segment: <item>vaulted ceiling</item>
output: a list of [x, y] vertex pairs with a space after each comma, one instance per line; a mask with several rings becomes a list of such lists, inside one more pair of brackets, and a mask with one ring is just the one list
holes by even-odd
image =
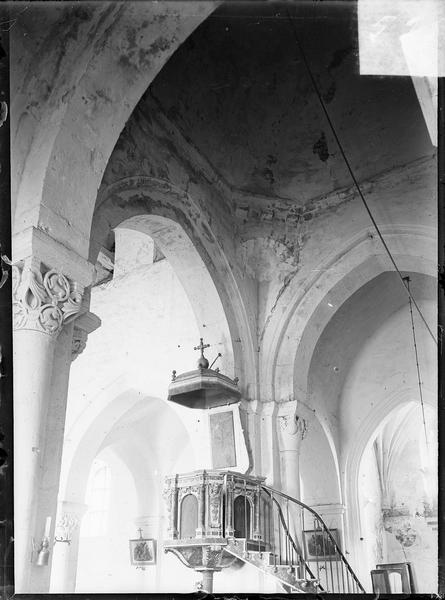
[[370, 179], [373, 175], [432, 153], [433, 149], [411, 79], [407, 77], [360, 76], [356, 4], [352, 2], [324, 3], [311, 2], [283, 3], [236, 2], [221, 5], [180, 47], [159, 74], [138, 107], [142, 112], [155, 98], [168, 118], [231, 186], [249, 193], [285, 198], [301, 203], [352, 183], [313, 88], [296, 41], [296, 33], [303, 47], [318, 86], [358, 180]]

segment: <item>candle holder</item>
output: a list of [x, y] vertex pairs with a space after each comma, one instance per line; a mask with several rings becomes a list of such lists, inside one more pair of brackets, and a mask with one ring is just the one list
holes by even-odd
[[47, 566], [49, 561], [49, 553], [50, 555], [49, 547], [50, 543], [48, 537], [43, 537], [37, 552], [36, 566]]

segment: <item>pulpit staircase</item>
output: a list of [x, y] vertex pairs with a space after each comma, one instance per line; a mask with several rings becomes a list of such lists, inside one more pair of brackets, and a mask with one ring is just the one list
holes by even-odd
[[233, 472], [209, 471], [199, 471], [176, 476], [167, 480], [166, 497], [169, 514], [169, 538], [164, 543], [164, 551], [172, 552], [187, 566], [202, 573], [204, 590], [212, 593], [213, 573], [243, 562], [251, 565], [266, 575], [274, 578], [287, 593], [365, 593], [364, 589], [340, 548], [340, 542], [314, 509], [280, 491], [264, 485], [264, 478], [249, 476]]
[[[282, 586], [286, 592], [325, 593], [365, 593], [364, 589], [340, 548], [336, 540], [320, 515], [314, 510], [303, 503], [279, 491], [261, 484], [261, 495], [269, 501], [262, 505], [271, 508], [270, 530], [266, 534], [266, 542], [234, 537], [229, 539], [225, 550], [246, 563], [254, 566], [267, 575], [274, 577]], [[303, 532], [309, 530], [314, 538], [315, 545], [302, 539]]]

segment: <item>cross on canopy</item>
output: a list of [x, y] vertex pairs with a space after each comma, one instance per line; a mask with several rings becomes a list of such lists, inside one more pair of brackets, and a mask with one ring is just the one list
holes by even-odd
[[200, 338], [200, 343], [198, 346], [194, 347], [194, 350], [201, 350], [201, 357], [204, 357], [204, 349], [210, 347], [210, 344], [204, 344], [203, 342], [203, 338]]

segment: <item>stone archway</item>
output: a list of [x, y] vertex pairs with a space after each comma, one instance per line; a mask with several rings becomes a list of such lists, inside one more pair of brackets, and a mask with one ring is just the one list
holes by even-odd
[[[12, 158], [13, 224], [13, 262], [24, 265], [37, 280], [54, 270], [64, 275], [70, 287], [76, 289], [77, 308], [87, 308], [89, 287], [93, 281], [94, 267], [88, 261], [91, 225], [97, 193], [107, 163], [121, 131], [142, 95], [170, 56], [217, 5], [212, 2], [146, 4], [135, 2], [75, 5], [32, 5], [25, 11], [18, 7], [11, 8], [14, 25], [11, 29], [10, 47], [12, 56], [11, 107]], [[40, 469], [33, 446], [44, 454], [45, 448], [40, 441], [34, 444], [19, 425], [24, 419], [18, 418], [15, 424], [15, 438], [30, 446], [20, 453], [23, 476], [18, 484], [27, 492], [20, 494], [23, 502], [16, 501], [16, 518], [23, 526], [16, 531], [15, 556], [15, 592], [45, 592], [48, 588], [47, 570], [39, 569], [29, 558], [32, 538], [41, 539], [44, 515], [55, 514], [56, 496], [45, 507], [41, 506], [38, 491]], [[41, 414], [32, 424], [34, 438], [41, 440], [45, 434], [45, 415], [51, 400], [52, 350], [32, 354], [36, 361], [43, 361], [44, 366], [16, 355], [17, 364], [29, 363], [31, 370], [39, 373], [41, 383], [38, 387], [36, 405]], [[15, 384], [15, 399], [18, 410], [28, 411], [29, 394]], [[37, 330], [27, 333], [20, 332], [20, 337], [42, 338], [41, 347], [49, 332]], [[56, 376], [67, 385], [70, 364], [64, 357], [62, 371]], [[70, 325], [63, 352], [68, 356], [72, 329]], [[63, 436], [63, 417], [54, 435], [60, 441]], [[60, 392], [54, 401], [65, 406], [64, 392]], [[55, 480], [58, 476], [59, 464], [51, 465]], [[49, 460], [55, 460], [53, 451]], [[51, 481], [52, 489], [58, 486]], [[29, 380], [25, 373], [22, 379]]]
[[[227, 257], [218, 240], [207, 224], [206, 218], [190, 196], [167, 181], [143, 176], [124, 179], [105, 188], [99, 196], [92, 227], [92, 244], [90, 250], [90, 260], [94, 260], [100, 247], [108, 244], [111, 230], [117, 227], [127, 227], [144, 232], [156, 239], [161, 249], [176, 270], [190, 298], [198, 299], [200, 286], [206, 285], [207, 293], [213, 288], [206, 311], [208, 316], [219, 310], [218, 322], [224, 322], [228, 332], [226, 343], [233, 356], [232, 364], [243, 388], [243, 394], [246, 399], [256, 398], [256, 355], [253, 342], [252, 319], [248, 314], [246, 303]], [[202, 282], [187, 276], [199, 265]], [[191, 266], [186, 266], [186, 256], [191, 262]]]
[[[416, 587], [435, 589], [436, 552], [437, 538], [432, 546], [427, 544], [419, 556], [409, 540], [405, 553], [402, 540], [397, 538], [397, 527], [418, 526], [421, 533], [417, 533], [417, 542], [425, 543], [426, 538], [434, 537], [433, 527], [428, 525], [428, 518], [412, 510], [421, 500], [416, 491], [399, 485], [394, 486], [394, 476], [400, 479], [402, 466], [420, 486], [425, 476], [422, 468], [420, 477], [408, 465], [409, 445], [420, 443], [414, 452], [422, 467], [428, 463], [428, 458], [421, 449], [425, 444], [421, 413], [426, 415], [428, 435], [433, 437], [437, 427], [436, 418], [435, 394], [425, 393], [423, 410], [418, 399], [418, 389], [405, 387], [385, 398], [362, 424], [347, 458], [344, 473], [348, 514], [349, 530], [355, 530], [356, 534], [349, 541], [351, 551], [363, 557], [363, 561], [357, 563], [357, 571], [366, 588], [371, 589], [370, 571], [378, 563], [411, 562]], [[407, 503], [405, 512], [397, 499], [401, 496]], [[429, 452], [433, 454], [436, 450], [430, 447]], [[420, 559], [421, 566], [415, 564]], [[392, 539], [388, 547], [388, 538]], [[425, 549], [428, 556], [423, 556]], [[427, 562], [422, 566], [423, 559]]]
[[[328, 366], [327, 358], [318, 356], [325, 343], [323, 336], [339, 308], [370, 282], [388, 271], [386, 258], [368, 233], [356, 237], [354, 243], [350, 245], [348, 251], [340, 253], [327, 265], [321, 265], [321, 275], [317, 275], [310, 288], [301, 292], [301, 296], [287, 309], [288, 327], [282, 331], [279, 345], [274, 347], [277, 353], [274, 362], [271, 355], [269, 373], [274, 385], [274, 397], [284, 404], [294, 404], [296, 414], [314, 411], [317, 418], [308, 420], [308, 432], [315, 422], [325, 440], [326, 464], [332, 459], [336, 473], [329, 495], [338, 502], [338, 523], [342, 521], [343, 511], [351, 505], [350, 492], [344, 481], [345, 460], [340, 442], [339, 422], [336, 426], [336, 406], [325, 406], [316, 399], [325, 392], [316, 389], [320, 374], [313, 370], [317, 364]], [[402, 270], [414, 272], [415, 279], [425, 277], [422, 273], [434, 274], [434, 262], [428, 258], [433, 255], [433, 239], [424, 228], [406, 227], [385, 235], [391, 239], [391, 246], [395, 248], [407, 248], [407, 254], [396, 254], [396, 260]], [[348, 551], [358, 556], [361, 549], [352, 544], [349, 533], [358, 530], [359, 524], [350, 515], [345, 521], [345, 540]], [[400, 296], [398, 303], [407, 301], [401, 286], [397, 290]], [[302, 447], [309, 452], [305, 446], [310, 440], [307, 432]], [[315, 481], [320, 474], [318, 469], [314, 475]], [[389, 284], [397, 286], [398, 282], [394, 280]], [[323, 459], [317, 455], [317, 465]], [[422, 287], [419, 282], [416, 292]], [[321, 506], [322, 512], [327, 507]], [[331, 367], [337, 366], [334, 362]]]
[[[14, 100], [12, 114], [15, 212], [14, 231], [15, 236], [33, 227], [40, 229], [83, 259], [88, 257], [90, 230], [96, 196], [107, 163], [120, 133], [143, 93], [171, 55], [192, 32], [217, 6], [212, 2], [145, 4], [136, 2], [88, 4], [73, 8], [61, 5], [48, 12], [47, 7], [33, 7], [20, 17], [12, 30], [13, 72], [12, 93]], [[27, 31], [36, 24], [40, 28], [39, 49], [26, 45]], [[16, 245], [15, 260], [24, 259], [32, 249]], [[35, 73], [46, 73], [46, 81], [41, 81]]]
[[[379, 274], [388, 270], [388, 259], [379, 242], [366, 230], [358, 234], [333, 257], [318, 266], [315, 275], [301, 288], [286, 290], [286, 296], [294, 296], [294, 300], [288, 304], [281, 318], [282, 325], [275, 330], [275, 338], [264, 362], [266, 371], [263, 380], [271, 382], [273, 398], [284, 401], [294, 397], [306, 403], [308, 375], [310, 364], [315, 346], [324, 328], [331, 318], [333, 309], [339, 306], [359, 288]], [[396, 251], [394, 257], [401, 271], [411, 271], [435, 276], [435, 235], [429, 228], [413, 226], [392, 227], [383, 232], [387, 240]]]
[[[161, 496], [163, 474], [174, 468], [179, 456], [190, 456], [195, 452], [190, 442], [192, 433], [184, 424], [174, 408], [158, 398], [150, 398], [140, 391], [128, 387], [124, 380], [117, 380], [114, 385], [106, 389], [82, 414], [68, 433], [68, 451], [64, 456], [63, 480], [59, 494], [59, 521], [65, 512], [76, 516], [78, 525], [72, 532], [72, 540], [68, 549], [59, 543], [55, 549], [51, 592], [73, 593], [75, 590], [80, 527], [80, 523], [86, 510], [85, 499], [88, 478], [94, 459], [108, 449], [114, 450], [126, 466], [135, 486], [138, 517], [141, 521], [156, 517], [158, 525], [163, 509]], [[167, 428], [175, 444], [170, 446], [170, 453], [163, 444], [162, 455], [155, 451], [156, 441]], [[115, 395], [110, 402], [110, 395]]]
[[[275, 328], [270, 327], [266, 337], [270, 345], [263, 354], [261, 362], [261, 387], [263, 394], [269, 395], [284, 408], [289, 404], [286, 414], [290, 410], [299, 415], [313, 411], [314, 407], [309, 405], [308, 388], [311, 363], [317, 345], [323, 332], [333, 316], [335, 310], [365, 284], [388, 269], [388, 259], [379, 243], [366, 228], [347, 242], [341, 250], [318, 265], [310, 280], [303, 284], [295, 278], [280, 298], [284, 310], [274, 313]], [[427, 273], [434, 276], [435, 266], [430, 257], [434, 256], [434, 236], [430, 229], [422, 226], [400, 226], [388, 228], [384, 233], [394, 251], [398, 251], [395, 257], [401, 269], [421, 273]], [[334, 435], [322, 411], [317, 416], [329, 445], [337, 471], [337, 478], [341, 482], [341, 468]]]

